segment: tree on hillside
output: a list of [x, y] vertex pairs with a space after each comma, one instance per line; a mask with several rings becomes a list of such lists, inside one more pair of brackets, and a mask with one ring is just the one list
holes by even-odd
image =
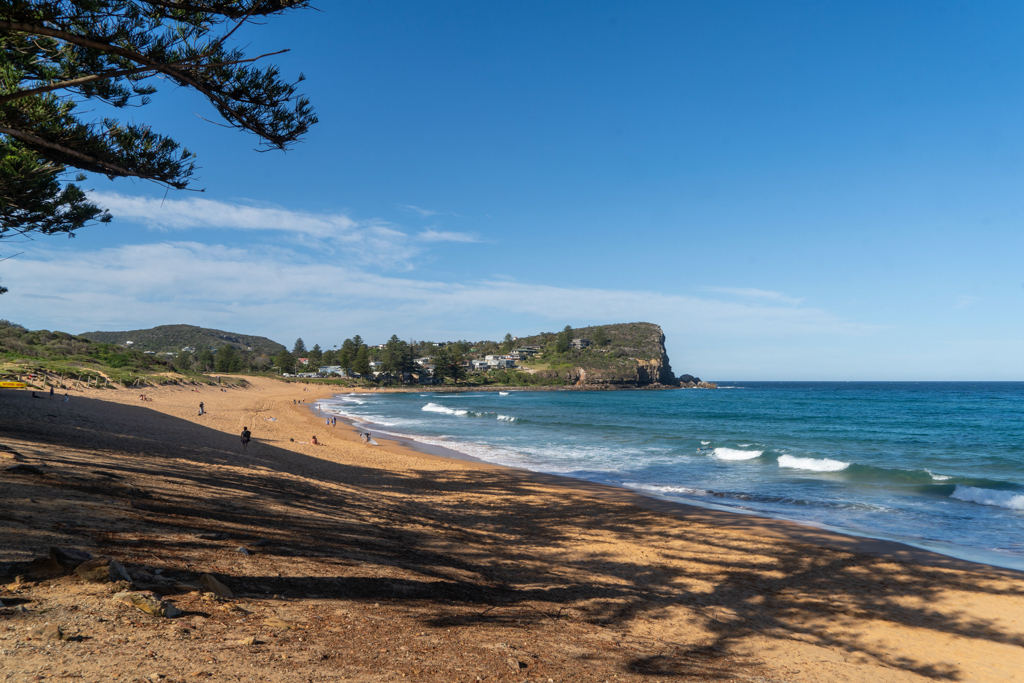
[[338, 351], [330, 349], [323, 353], [323, 356], [321, 361], [322, 365], [327, 366], [338, 365]]
[[514, 347], [514, 340], [511, 334], [507, 333], [504, 338], [500, 349], [502, 354], [508, 354]]
[[285, 373], [291, 373], [294, 371], [296, 362], [294, 356], [286, 350], [283, 350], [274, 357], [274, 363], [282, 374]]
[[302, 357], [306, 357], [307, 351], [304, 343], [301, 337], [296, 340], [291, 354], [297, 358]]
[[573, 336], [573, 329], [567, 324], [564, 329], [560, 332], [558, 334], [555, 341], [555, 350], [560, 353], [565, 353], [570, 349]]
[[610, 339], [607, 332], [604, 327], [598, 327], [594, 328], [591, 334], [591, 341], [594, 345], [599, 347], [607, 345], [609, 343]]
[[319, 367], [323, 358], [323, 353], [319, 345], [320, 344], [315, 344], [313, 348], [308, 352], [309, 364], [312, 367]]
[[355, 358], [352, 364], [352, 370], [361, 375], [369, 375], [371, 372], [370, 362], [368, 349], [366, 345], [360, 345]]
[[155, 132], [134, 113], [129, 123], [108, 116], [86, 119], [99, 108], [118, 109], [148, 105], [159, 83], [193, 90], [215, 107], [226, 127], [252, 132], [260, 138], [262, 148], [285, 150], [302, 137], [317, 120], [307, 99], [297, 94], [296, 84], [283, 80], [275, 66], [255, 67], [256, 60], [285, 51], [250, 57], [230, 43], [244, 24], [309, 6], [309, 0], [6, 0], [0, 7], [0, 239], [18, 235], [72, 233], [93, 221], [109, 222], [110, 214], [89, 199], [79, 185], [86, 176], [69, 177], [68, 168], [107, 176], [146, 179], [174, 189], [188, 189], [196, 169], [195, 155], [171, 138]]
[[224, 345], [218, 350], [216, 355], [215, 370], [222, 373], [237, 372], [241, 371], [243, 364], [243, 360], [235, 348], [229, 345]]
[[214, 369], [215, 359], [211, 350], [207, 348], [198, 354], [197, 361], [198, 369], [202, 372], [212, 371]]
[[463, 356], [453, 344], [445, 347], [440, 348], [433, 358], [435, 368], [434, 373], [435, 377], [442, 380], [446, 378], [452, 379], [457, 384], [460, 379], [466, 379], [465, 360]]
[[384, 350], [381, 367], [382, 371], [388, 372], [400, 376], [404, 373], [412, 372], [415, 365], [413, 351], [409, 344], [399, 339], [397, 335], [393, 335], [389, 340]]

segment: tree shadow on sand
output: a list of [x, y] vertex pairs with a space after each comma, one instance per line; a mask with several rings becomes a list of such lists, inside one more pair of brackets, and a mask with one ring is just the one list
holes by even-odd
[[[505, 626], [579, 620], [624, 629], [643, 621], [671, 621], [681, 608], [699, 617], [711, 642], [664, 643], [656, 654], [639, 655], [624, 664], [630, 672], [661, 677], [714, 677], [703, 663], [753, 636], [793, 640], [857, 654], [881, 664], [933, 678], [958, 680], [966, 674], [953, 665], [915, 660], [896, 649], [866, 640], [856, 626], [867, 620], [1020, 647], [1024, 638], [995, 621], [938, 610], [939, 597], [951, 590], [976, 595], [1022, 597], [1024, 583], [939, 567], [899, 563], [871, 555], [796, 543], [763, 543], [717, 532], [713, 527], [627, 505], [552, 489], [544, 478], [513, 470], [413, 470], [397, 472], [330, 462], [260, 442], [248, 459], [240, 454], [237, 437], [136, 406], [123, 406], [122, 430], [105, 425], [89, 399], [75, 399], [75, 410], [53, 419], [14, 392], [0, 393], [0, 441], [49, 473], [39, 478], [2, 472], [0, 483], [19, 501], [49, 491], [72, 502], [101, 499], [124, 508], [124, 515], [146, 526], [145, 545], [154, 557], [208, 548], [217, 542], [198, 538], [198, 534], [231, 533], [232, 543], [265, 541], [255, 552], [272, 559], [312, 558], [327, 569], [323, 576], [267, 576], [220, 572], [238, 595], [382, 601], [435, 606], [424, 619], [432, 626]], [[141, 541], [84, 515], [59, 530], [70, 539], [90, 538], [107, 554], [126, 552]], [[0, 515], [14, 524], [0, 535], [19, 534], [19, 543], [44, 547], [54, 530], [33, 528], [29, 512], [14, 507]], [[611, 537], [655, 549], [651, 557], [635, 558], [598, 550]], [[352, 568], [369, 565], [397, 570], [380, 576], [351, 575]], [[201, 429], [201, 448], [182, 444]], [[141, 489], [138, 480], [164, 482]]]

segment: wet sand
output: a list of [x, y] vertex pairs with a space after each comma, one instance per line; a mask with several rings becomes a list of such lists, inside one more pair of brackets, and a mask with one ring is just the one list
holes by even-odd
[[[138, 645], [119, 642], [100, 619], [111, 610], [100, 589], [65, 577], [0, 594], [0, 601], [27, 600], [28, 613], [5, 610], [0, 650], [19, 642], [18, 676], [45, 662], [88, 677], [88, 666], [117, 665], [155, 650], [167, 676], [199, 680], [198, 657], [214, 680], [250, 674], [255, 662], [264, 680], [340, 679], [483, 680], [701, 680], [733, 677], [789, 681], [1024, 680], [1024, 584], [1019, 573], [971, 564], [893, 543], [850, 537], [792, 523], [721, 512], [652, 499], [617, 488], [423, 453], [380, 438], [378, 447], [365, 446], [347, 424], [331, 429], [306, 404], [338, 390], [256, 379], [251, 389], [148, 389], [152, 402], [140, 402], [138, 390], [72, 392], [70, 404], [31, 399], [26, 392], [0, 391], [0, 443], [49, 473], [42, 477], [1, 473], [5, 528], [0, 533], [0, 563], [28, 560], [55, 545], [118, 557], [132, 570], [210, 571], [232, 586], [250, 615], [240, 620], [203, 607], [201, 594], [168, 595], [169, 599], [208, 615], [187, 629], [146, 616]], [[61, 614], [80, 619], [85, 641], [57, 644], [49, 655], [18, 639], [23, 630]], [[236, 645], [207, 635], [225, 630], [262, 639], [239, 658]], [[281, 615], [305, 618], [301, 630], [272, 628]], [[249, 455], [242, 454], [238, 435], [246, 425], [254, 432]], [[70, 602], [87, 598], [97, 605], [70, 611]], [[228, 540], [199, 539], [209, 533], [229, 533]], [[154, 646], [173, 637], [176, 647]], [[209, 414], [196, 416], [200, 399]], [[322, 446], [307, 445], [314, 433]]]

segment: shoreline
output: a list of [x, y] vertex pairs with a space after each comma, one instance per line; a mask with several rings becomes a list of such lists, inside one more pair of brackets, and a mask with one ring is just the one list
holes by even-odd
[[[0, 649], [16, 653], [9, 665], [18, 681], [48, 667], [85, 680], [135, 680], [140, 660], [169, 680], [235, 680], [259, 674], [272, 683], [322, 678], [437, 682], [551, 680], [561, 683], [663, 683], [667, 680], [751, 679], [817, 683], [923, 683], [938, 676], [951, 680], [1013, 680], [1024, 667], [1024, 583], [1021, 573], [763, 517], [704, 509], [604, 485], [415, 450], [412, 443], [382, 437], [378, 447], [362, 445], [353, 424], [330, 429], [311, 406], [340, 392], [258, 379], [249, 388], [148, 388], [144, 402], [137, 390], [72, 390], [70, 403], [32, 399], [28, 392], [0, 391], [0, 458], [40, 472], [0, 470], [0, 497], [7, 501], [0, 530], [0, 615], [16, 628], [0, 631]], [[133, 590], [154, 590], [186, 613], [174, 619], [152, 617], [110, 599], [123, 585], [85, 583], [73, 574], [15, 579], [11, 568], [46, 553], [50, 546], [115, 558], [131, 573]], [[215, 597], [200, 584], [207, 573], [232, 590], [234, 597]], [[57, 642], [38, 635], [48, 624], [62, 627], [70, 640]], [[243, 426], [252, 429], [253, 441], [245, 454], [238, 439]]]
[[[928, 547], [929, 539], [899, 538], [883, 535], [873, 535], [853, 529], [792, 519], [686, 499], [680, 499], [650, 492], [639, 491], [622, 486], [490, 462], [451, 448], [418, 441], [415, 437], [400, 437], [390, 433], [384, 425], [375, 433], [388, 435], [380, 438], [381, 443], [426, 455], [476, 463], [489, 467], [525, 473], [539, 477], [544, 483], [565, 487], [578, 492], [636, 505], [643, 508], [733, 528], [750, 529], [750, 525], [734, 518], [752, 517], [767, 523], [776, 523], [780, 527], [770, 531], [776, 538], [886, 556], [901, 560], [940, 566], [970, 568], [1007, 572], [1009, 576], [1024, 578], [1024, 558], [1006, 557], [1014, 566], [974, 559], [970, 555], [1000, 559], [1005, 557], [989, 551], [978, 550], [940, 541], [932, 541], [933, 548]], [[344, 422], [347, 428], [358, 433], [355, 418], [338, 415], [339, 422]], [[951, 552], [943, 552], [934, 546], [945, 548]], [[368, 392], [342, 392], [347, 394]]]

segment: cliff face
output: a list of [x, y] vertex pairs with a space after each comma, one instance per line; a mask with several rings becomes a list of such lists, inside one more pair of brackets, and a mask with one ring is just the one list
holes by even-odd
[[[542, 377], [559, 378], [578, 386], [591, 386], [595, 388], [635, 388], [653, 386], [678, 386], [664, 346], [665, 336], [660, 327], [649, 323], [627, 323], [627, 324], [599, 326], [609, 341], [599, 348], [591, 348], [576, 357], [572, 365], [539, 370], [535, 374]], [[597, 326], [573, 330], [582, 338], [600, 337], [602, 333], [596, 333]]]

